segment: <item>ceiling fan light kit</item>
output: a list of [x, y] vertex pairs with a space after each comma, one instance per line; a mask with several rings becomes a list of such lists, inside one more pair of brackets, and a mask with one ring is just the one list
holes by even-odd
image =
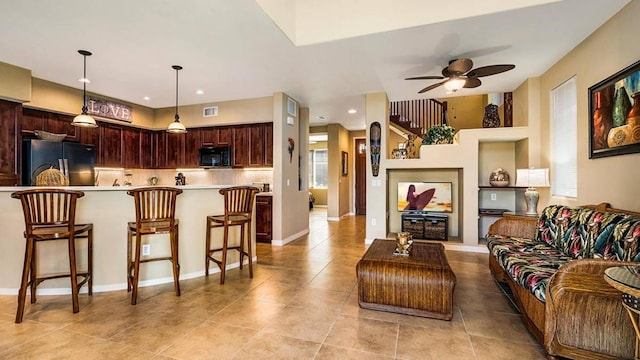
[[83, 57], [83, 64], [84, 62], [83, 71], [83, 76], [80, 80], [83, 84], [83, 105], [81, 114], [75, 116], [71, 124], [71, 125], [81, 127], [96, 127], [98, 126], [94, 118], [88, 115], [88, 109], [86, 103], [86, 84], [89, 82], [86, 76], [86, 57], [92, 55], [92, 53], [86, 50], [77, 50]]
[[503, 64], [486, 66], [473, 69], [473, 63], [471, 59], [465, 58], [455, 59], [450, 61], [448, 66], [442, 69], [442, 76], [436, 75], [420, 76], [407, 78], [404, 80], [444, 80], [421, 89], [418, 93], [423, 93], [431, 90], [443, 85], [448, 92], [452, 93], [464, 88], [474, 88], [481, 85], [480, 77], [490, 76], [511, 70], [516, 66], [512, 64]]

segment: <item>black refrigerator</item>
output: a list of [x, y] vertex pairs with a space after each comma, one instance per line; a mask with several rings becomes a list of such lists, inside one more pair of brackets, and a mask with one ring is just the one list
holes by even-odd
[[95, 146], [71, 142], [55, 142], [33, 139], [23, 139], [22, 148], [22, 185], [26, 186], [35, 185], [35, 178], [42, 171], [53, 167], [60, 170], [67, 175], [71, 186], [94, 186]]

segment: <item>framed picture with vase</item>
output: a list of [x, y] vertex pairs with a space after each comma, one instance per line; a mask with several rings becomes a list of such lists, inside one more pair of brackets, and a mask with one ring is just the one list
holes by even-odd
[[593, 159], [640, 152], [640, 60], [589, 88], [589, 111], [590, 116], [589, 123], [590, 149], [589, 158]]

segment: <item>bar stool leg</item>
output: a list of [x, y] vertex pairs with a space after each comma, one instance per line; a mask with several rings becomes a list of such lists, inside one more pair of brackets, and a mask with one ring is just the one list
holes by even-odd
[[21, 323], [23, 318], [25, 299], [26, 301], [26, 291], [29, 284], [30, 272], [32, 265], [32, 260], [34, 241], [29, 237], [26, 242], [25, 255], [21, 283], [18, 295], [18, 304], [16, 316], [15, 323]]
[[132, 289], [131, 304], [136, 306], [137, 300], [137, 295], [139, 275], [140, 264], [141, 246], [141, 237], [139, 233], [136, 233], [135, 239], [136, 237], [135, 255], [133, 267]]
[[34, 239], [32, 242], [32, 253], [30, 263], [30, 271], [29, 276], [31, 300], [30, 299], [31, 304], [35, 304], [37, 299], [36, 297], [37, 293], [36, 292], [36, 288], [38, 284], [37, 275], [38, 274], [37, 269], [37, 243]]
[[[251, 223], [250, 221], [247, 225], [247, 231], [249, 235], [248, 237], [247, 235], [247, 252], [249, 267], [249, 272], [250, 278], [253, 278], [253, 270], [252, 255], [251, 238], [250, 234], [251, 230]], [[244, 230], [244, 225], [242, 225], [242, 226]]]
[[225, 280], [226, 272], [227, 246], [228, 248], [228, 238], [229, 228], [227, 224], [225, 222], [224, 229], [223, 247], [222, 252], [222, 260], [220, 265], [221, 271], [220, 284], [224, 284]]
[[70, 277], [72, 296], [73, 309], [73, 313], [79, 312], [79, 305], [77, 279], [76, 255], [75, 252], [75, 238], [73, 234], [71, 234], [68, 240], [69, 259], [70, 271]]
[[242, 223], [240, 226], [240, 235], [239, 254], [239, 269], [242, 270], [243, 268], [243, 259], [246, 254], [244, 250], [244, 226]]
[[88, 271], [87, 269], [88, 275], [88, 295], [92, 297], [93, 279], [93, 231], [91, 228], [88, 232], [87, 244], [88, 248]]
[[170, 232], [170, 236], [172, 259], [171, 261], [172, 263], [174, 281], [174, 285], [175, 291], [177, 296], [180, 296], [179, 273], [178, 251], [178, 247], [179, 235], [178, 226], [174, 226], [176, 227]]
[[131, 283], [132, 275], [132, 263], [131, 259], [132, 245], [132, 233], [130, 229], [128, 229], [127, 232], [127, 262], [126, 266], [127, 272], [127, 292], [131, 292], [132, 288], [132, 281]]
[[207, 219], [206, 238], [205, 260], [205, 276], [209, 276], [210, 252], [210, 246], [211, 226], [211, 220]]

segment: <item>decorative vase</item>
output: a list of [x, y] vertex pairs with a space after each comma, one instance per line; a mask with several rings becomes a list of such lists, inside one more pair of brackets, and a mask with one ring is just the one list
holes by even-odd
[[630, 110], [627, 116], [627, 124], [631, 127], [633, 128], [639, 125], [640, 125], [640, 92], [636, 92], [631, 96], [633, 100], [633, 105]]
[[483, 120], [483, 128], [493, 128], [500, 127], [500, 119], [498, 113], [498, 106], [494, 104], [490, 104], [485, 107], [485, 110]]
[[501, 168], [498, 168], [491, 173], [490, 178], [490, 185], [496, 187], [505, 187], [509, 185], [509, 181], [510, 181], [509, 175], [507, 171]]
[[628, 95], [624, 86], [623, 86], [616, 89], [614, 101], [613, 116], [613, 127], [625, 125], [629, 111], [631, 108], [631, 104]]

